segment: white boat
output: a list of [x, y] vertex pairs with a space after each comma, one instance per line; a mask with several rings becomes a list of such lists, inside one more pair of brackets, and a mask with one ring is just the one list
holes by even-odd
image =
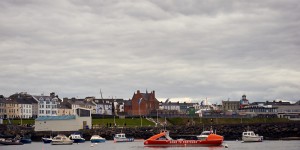
[[78, 133], [74, 133], [70, 135], [69, 138], [75, 142], [73, 143], [84, 143], [85, 141], [85, 139], [80, 136], [82, 135]]
[[51, 144], [54, 145], [72, 145], [74, 141], [65, 136], [65, 135], [60, 134], [56, 136], [52, 139]]
[[248, 132], [243, 132], [242, 137], [242, 141], [245, 142], [262, 142], [263, 140], [263, 136], [258, 136], [260, 135], [256, 134], [252, 131], [246, 131]]
[[92, 144], [93, 143], [102, 143], [106, 141], [106, 139], [98, 135], [93, 135], [90, 140]]
[[133, 142], [134, 140], [134, 138], [127, 138], [125, 135], [125, 133], [119, 133], [121, 134], [116, 134], [114, 137], [114, 142]]
[[199, 135], [196, 137], [200, 140], [204, 140], [213, 132], [209, 131], [204, 131]]

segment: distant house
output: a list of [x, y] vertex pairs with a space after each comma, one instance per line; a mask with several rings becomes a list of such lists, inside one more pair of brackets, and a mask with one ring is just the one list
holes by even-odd
[[226, 111], [224, 112], [229, 111], [237, 111], [240, 107], [240, 101], [232, 101], [226, 100], [228, 101], [222, 101], [222, 107], [223, 111]]
[[276, 117], [277, 119], [277, 107], [273, 107], [270, 105], [266, 105], [263, 103], [259, 102], [255, 102], [243, 107], [238, 111], [240, 115], [248, 115], [252, 117], [266, 117], [270, 118], [271, 117]]
[[178, 114], [181, 110], [181, 106], [179, 102], [175, 102], [167, 101], [169, 102], [161, 103], [160, 105], [162, 110], [174, 110], [178, 111]]
[[8, 99], [7, 97], [6, 104], [6, 112], [7, 118], [31, 118], [33, 117], [32, 108], [32, 96], [28, 94], [25, 92], [20, 92], [22, 93], [18, 93], [11, 95]]
[[125, 101], [124, 102], [124, 114], [127, 115], [131, 115], [132, 113], [132, 100], [127, 100]]
[[131, 114], [134, 115], [148, 115], [152, 112], [150, 111], [156, 111], [159, 107], [159, 102], [156, 98], [155, 95], [155, 91], [153, 91], [150, 93], [149, 94], [146, 90], [146, 93], [141, 93], [138, 89], [136, 94], [135, 92], [134, 94], [131, 101], [132, 105], [132, 110]]
[[108, 115], [112, 115], [113, 107], [113, 102], [107, 99], [95, 99], [94, 101], [96, 105], [96, 112], [93, 114]]
[[300, 101], [297, 102], [293, 104], [289, 103], [291, 102], [275, 101], [275, 100], [271, 102], [267, 101], [265, 104], [267, 105], [271, 105], [273, 107], [277, 107], [278, 109], [278, 114], [277, 114], [279, 118], [287, 118], [291, 120], [300, 120]]
[[65, 98], [64, 97], [63, 102], [65, 102], [69, 103], [73, 112], [74, 115], [76, 113], [76, 109], [79, 108], [83, 108], [88, 109], [92, 112], [90, 113], [95, 113], [96, 111], [96, 105], [91, 98], [82, 99], [70, 98], [72, 99]]
[[6, 98], [2, 95], [0, 95], [0, 119], [1, 119], [5, 118], [6, 110]]
[[57, 105], [58, 111], [57, 115], [59, 116], [70, 115], [74, 115], [72, 108], [70, 103], [66, 102], [61, 102]]
[[38, 103], [38, 117], [43, 116], [57, 116], [58, 110], [57, 106], [60, 101], [56, 95], [55, 97], [55, 93], [50, 93], [50, 96], [43, 96], [45, 95], [37, 96], [33, 96], [33, 97]]
[[114, 112], [116, 115], [120, 115], [118, 114], [123, 115], [126, 113], [124, 113], [125, 111], [125, 101], [122, 99], [115, 99], [113, 100]]
[[35, 131], [77, 131], [80, 129], [84, 129], [89, 128], [92, 126], [91, 111], [88, 109], [79, 108], [74, 112], [77, 113], [73, 115], [55, 116], [41, 116], [35, 119]]

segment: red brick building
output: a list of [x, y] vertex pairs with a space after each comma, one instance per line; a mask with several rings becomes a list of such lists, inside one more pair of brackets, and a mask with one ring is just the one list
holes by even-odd
[[146, 90], [146, 93], [141, 93], [138, 89], [136, 93], [135, 92], [132, 98], [131, 108], [132, 108], [131, 114], [134, 115], [149, 115], [151, 111], [159, 109], [159, 102], [156, 98], [155, 95], [155, 91], [153, 91], [150, 93], [149, 94]]

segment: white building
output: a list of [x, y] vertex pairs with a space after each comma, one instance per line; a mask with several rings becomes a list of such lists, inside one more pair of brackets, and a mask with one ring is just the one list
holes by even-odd
[[33, 96], [34, 99], [38, 101], [38, 117], [43, 116], [57, 116], [58, 110], [57, 105], [59, 102], [59, 100], [56, 96], [55, 98], [55, 93], [50, 93], [50, 96], [42, 96], [44, 95], [38, 96]]
[[27, 104], [29, 103], [25, 104], [27, 103], [23, 104], [19, 104], [20, 107], [19, 116], [21, 116], [21, 118], [32, 118], [32, 104]]
[[95, 99], [94, 101], [96, 104], [96, 114], [107, 115], [112, 115], [112, 105], [113, 105], [111, 101], [110, 100], [100, 99]]
[[82, 109], [76, 109], [76, 114], [74, 115], [54, 116], [42, 116], [35, 119], [35, 131], [77, 131], [81, 129], [91, 128], [92, 125], [91, 112], [89, 109], [84, 109], [80, 108]]

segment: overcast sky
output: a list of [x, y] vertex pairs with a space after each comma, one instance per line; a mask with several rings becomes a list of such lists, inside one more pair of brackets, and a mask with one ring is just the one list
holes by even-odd
[[0, 95], [8, 96], [17, 92], [27, 92], [34, 95], [47, 94], [54, 92], [60, 97], [74, 97], [83, 98], [89, 96], [100, 98], [100, 88], [104, 98], [119, 98], [130, 99], [137, 90], [150, 92], [154, 90], [158, 99], [163, 100], [167, 98], [180, 99], [190, 99], [196, 102], [206, 98], [210, 101], [219, 103], [223, 100], [239, 100], [245, 93], [250, 102], [283, 99], [293, 101], [300, 100], [300, 0], [285, 0], [281, 1], [267, 0], [236, 1], [220, 0], [213, 1], [191, 0], [131, 0], [52, 0], [48, 1], [32, 0], [0, 0]]

